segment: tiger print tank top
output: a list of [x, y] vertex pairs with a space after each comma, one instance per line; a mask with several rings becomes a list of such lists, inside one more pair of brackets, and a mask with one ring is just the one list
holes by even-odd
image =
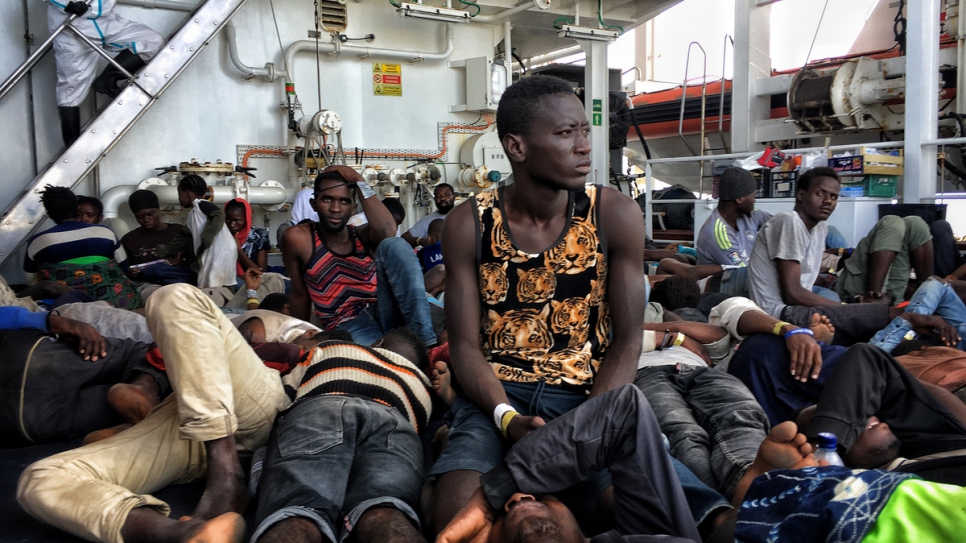
[[572, 191], [569, 198], [567, 226], [552, 247], [543, 253], [531, 254], [518, 248], [504, 220], [503, 187], [487, 191], [474, 196], [481, 309], [481, 343], [483, 351], [499, 380], [524, 383], [540, 382], [578, 390], [590, 387], [609, 339], [610, 319], [606, 300], [607, 268], [605, 241], [598, 231], [599, 188], [589, 184], [583, 191]]

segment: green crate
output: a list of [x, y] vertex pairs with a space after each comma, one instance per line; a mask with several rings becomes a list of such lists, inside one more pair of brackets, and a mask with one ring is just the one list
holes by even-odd
[[895, 197], [897, 193], [898, 176], [886, 175], [869, 175], [866, 179], [866, 186], [865, 195], [875, 197]]

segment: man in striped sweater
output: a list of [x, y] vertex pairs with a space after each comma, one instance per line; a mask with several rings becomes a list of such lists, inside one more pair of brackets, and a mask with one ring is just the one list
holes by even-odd
[[432, 405], [428, 379], [420, 368], [428, 366], [427, 351], [414, 332], [404, 327], [391, 331], [373, 347], [333, 341], [321, 344], [313, 355], [283, 378], [286, 390], [295, 403], [277, 418], [259, 482], [259, 504], [252, 541], [268, 543], [323, 541], [343, 541], [352, 533], [358, 541], [386, 543], [393, 541], [422, 541], [416, 510], [423, 479], [422, 447], [417, 433], [428, 421]]

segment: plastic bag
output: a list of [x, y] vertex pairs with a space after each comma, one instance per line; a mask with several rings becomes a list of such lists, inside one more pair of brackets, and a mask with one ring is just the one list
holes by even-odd
[[[234, 286], [236, 281], [237, 243], [225, 224], [221, 229], [210, 246], [201, 254], [197, 256], [201, 261], [201, 268], [198, 275], [197, 286], [201, 288], [207, 288], [225, 286]], [[201, 234], [207, 223], [208, 217], [201, 211], [196, 203], [191, 209], [187, 218], [187, 226], [192, 235], [192, 240], [195, 253], [197, 255], [201, 242]]]

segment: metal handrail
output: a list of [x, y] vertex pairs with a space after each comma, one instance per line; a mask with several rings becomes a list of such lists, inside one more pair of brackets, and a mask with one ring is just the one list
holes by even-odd
[[[118, 63], [98, 45], [71, 24], [79, 17], [72, 13], [68, 18], [56, 29], [50, 35], [27, 60], [18, 67], [0, 86], [0, 101], [4, 98], [16, 85], [50, 49], [55, 38], [68, 28], [83, 42], [94, 50], [109, 63], [119, 70], [129, 81], [136, 85], [143, 91], [150, 96], [135, 80], [135, 76]], [[86, 4], [90, 5], [91, 0], [86, 0]]]
[[[705, 111], [705, 100], [707, 81], [707, 56], [705, 50], [696, 40], [689, 43], [686, 61], [684, 80], [682, 86], [682, 93], [679, 114], [679, 136], [686, 147], [693, 155], [697, 155], [692, 148], [691, 148], [683, 134], [683, 125], [685, 105], [687, 93], [690, 58], [692, 47], [696, 45], [701, 50], [703, 57], [702, 96], [702, 128]], [[702, 132], [702, 142], [703, 140], [703, 130]]]
[[732, 53], [734, 57], [734, 41], [731, 35], [726, 34], [724, 39], [723, 48], [723, 55], [721, 77], [720, 81], [721, 85], [719, 100], [719, 109], [718, 132], [721, 138], [727, 152], [731, 152], [730, 144], [726, 140], [723, 128], [724, 108], [725, 86], [725, 75], [727, 56], [727, 45], [729, 40], [731, 43]]

